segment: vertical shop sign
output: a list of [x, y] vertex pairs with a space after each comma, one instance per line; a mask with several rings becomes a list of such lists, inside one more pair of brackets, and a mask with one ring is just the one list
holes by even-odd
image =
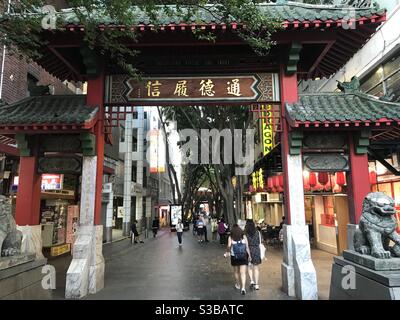
[[264, 156], [270, 153], [274, 146], [273, 139], [273, 125], [272, 121], [273, 117], [272, 112], [273, 112], [272, 107], [272, 105], [262, 105], [262, 132], [263, 150], [263, 154]]

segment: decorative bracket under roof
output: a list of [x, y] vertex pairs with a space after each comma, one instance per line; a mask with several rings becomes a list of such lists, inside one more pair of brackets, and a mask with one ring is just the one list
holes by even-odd
[[300, 155], [302, 146], [303, 136], [303, 132], [301, 131], [295, 130], [297, 131], [291, 131], [289, 134], [289, 154], [292, 155]]
[[350, 82], [344, 82], [336, 81], [338, 82], [337, 86], [342, 92], [347, 93], [360, 92], [360, 83], [358, 77], [354, 76], [353, 75]]
[[96, 154], [96, 138], [94, 134], [89, 133], [85, 132], [80, 134], [80, 139], [82, 143], [82, 152], [84, 156], [95, 156]]
[[302, 48], [302, 44], [300, 43], [292, 43], [290, 48], [289, 51], [288, 60], [286, 66], [286, 74], [291, 75], [297, 72], [297, 65], [299, 61], [300, 57], [300, 55], [299, 54]]
[[364, 129], [356, 133], [355, 139], [354, 142], [355, 153], [358, 154], [365, 154], [368, 152], [368, 148], [370, 144], [371, 129]]
[[91, 49], [87, 46], [83, 46], [80, 48], [80, 52], [82, 57], [83, 64], [85, 65], [86, 69], [86, 75], [89, 77], [95, 77], [100, 74], [100, 69], [99, 67], [100, 65], [98, 57], [95, 51]]
[[31, 155], [31, 149], [29, 144], [29, 140], [27, 135], [23, 133], [18, 133], [15, 135], [15, 139], [17, 143], [18, 148], [20, 151], [20, 156], [23, 157], [30, 157]]

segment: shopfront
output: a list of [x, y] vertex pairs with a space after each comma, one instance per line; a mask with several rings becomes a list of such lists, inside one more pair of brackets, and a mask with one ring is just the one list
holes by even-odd
[[372, 191], [377, 192], [382, 192], [394, 199], [397, 212], [396, 216], [398, 224], [398, 233], [400, 230], [400, 176], [397, 174], [399, 167], [397, 154], [391, 154], [389, 158], [384, 160], [397, 172], [392, 172], [390, 171], [378, 161], [369, 161], [370, 178], [370, 182], [372, 187]]

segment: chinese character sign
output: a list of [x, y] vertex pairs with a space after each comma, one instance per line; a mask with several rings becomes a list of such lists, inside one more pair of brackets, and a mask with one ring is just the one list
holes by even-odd
[[190, 102], [195, 101], [199, 102], [218, 101], [252, 102], [265, 101], [279, 101], [279, 97], [274, 96], [273, 92], [275, 92], [273, 87], [275, 82], [271, 79], [276, 78], [275, 74], [258, 74], [242, 75], [238, 75], [221, 76], [171, 77], [161, 77], [143, 78], [140, 82], [136, 79], [120, 76], [111, 76], [109, 92], [111, 97], [110, 102], [123, 102], [122, 100], [130, 102], [138, 102], [149, 105], [157, 101], [165, 103], [170, 103], [182, 101], [186, 101]]

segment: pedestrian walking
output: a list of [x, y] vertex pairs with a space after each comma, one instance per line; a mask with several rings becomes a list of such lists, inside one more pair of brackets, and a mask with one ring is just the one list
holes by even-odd
[[178, 222], [175, 227], [177, 234], [177, 235], [179, 246], [182, 246], [182, 237], [184, 229], [184, 226], [181, 220], [182, 219], [178, 219]]
[[152, 223], [152, 225], [153, 237], [155, 238], [157, 234], [159, 227], [160, 224], [158, 216], [157, 218], [156, 216]]
[[251, 256], [248, 244], [248, 240], [242, 229], [236, 224], [234, 224], [231, 231], [230, 235], [228, 238], [227, 252], [225, 254], [226, 257], [230, 255], [231, 259], [231, 264], [233, 268], [234, 272], [235, 281], [235, 289], [241, 290], [241, 294], [245, 296], [246, 292], [245, 285], [246, 287], [247, 265], [251, 260]]
[[217, 240], [217, 234], [218, 226], [217, 219], [213, 218], [211, 221], [211, 225], [212, 239], [213, 241]]
[[204, 228], [203, 226], [204, 240], [205, 242], [209, 242], [207, 235], [208, 234], [207, 230], [208, 220], [204, 214], [201, 214], [201, 218], [199, 218], [203, 220]]
[[199, 217], [196, 224], [197, 228], [198, 242], [200, 243], [204, 242], [204, 230], [205, 228], [204, 223], [204, 219], [203, 221], [202, 217]]
[[220, 244], [226, 244], [225, 234], [228, 227], [224, 220], [224, 218], [221, 218], [220, 222], [218, 224], [218, 232], [220, 240]]
[[141, 243], [145, 243], [141, 240], [139, 238], [139, 234], [137, 230], [137, 220], [134, 220], [131, 226], [131, 233], [132, 239], [131, 237], [131, 242], [136, 244], [138, 241], [136, 240], [140, 240], [139, 242]]
[[261, 257], [260, 247], [261, 239], [261, 234], [256, 228], [254, 221], [250, 219], [247, 219], [245, 227], [245, 234], [248, 240], [248, 244], [250, 252], [251, 258], [251, 262], [248, 267], [248, 272], [250, 279], [250, 288], [255, 290], [259, 290], [259, 266], [262, 262]]

